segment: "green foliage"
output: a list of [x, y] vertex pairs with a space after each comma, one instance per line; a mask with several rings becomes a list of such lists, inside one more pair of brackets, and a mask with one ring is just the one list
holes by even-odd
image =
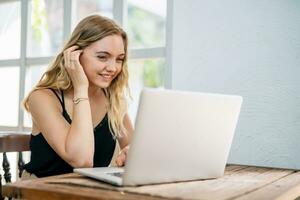
[[42, 1], [43, 0], [33, 0], [32, 11], [32, 19], [31, 17], [32, 23], [31, 23], [33, 35], [34, 40], [38, 42], [39, 44], [42, 40], [42, 36], [43, 28], [45, 31], [48, 27], [47, 28], [46, 18], [46, 14], [45, 7]]
[[148, 11], [129, 4], [128, 7], [128, 32], [129, 36], [131, 39], [130, 43], [132, 47], [136, 48], [147, 47], [151, 47], [159, 45], [163, 46], [165, 42], [165, 19], [162, 17], [154, 14]]
[[[131, 47], [138, 48], [144, 48], [156, 46], [165, 46], [165, 19], [162, 17], [148, 11], [149, 10], [144, 10], [140, 8], [129, 4], [128, 7], [128, 32], [130, 40]], [[153, 59], [144, 61], [144, 68], [143, 75], [144, 85], [148, 87], [154, 87], [154, 88], [163, 86], [164, 82], [163, 83], [164, 77], [164, 59]]]
[[145, 61], [144, 72], [144, 84], [145, 86], [155, 88], [163, 86], [163, 84], [164, 76], [163, 78], [164, 72], [164, 64], [163, 60], [159, 59], [161, 60], [149, 60]]

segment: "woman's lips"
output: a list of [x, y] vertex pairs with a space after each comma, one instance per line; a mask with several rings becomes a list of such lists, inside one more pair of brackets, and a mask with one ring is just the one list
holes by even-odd
[[113, 77], [113, 75], [109, 74], [99, 74], [102, 78], [103, 79], [106, 81], [110, 81]]

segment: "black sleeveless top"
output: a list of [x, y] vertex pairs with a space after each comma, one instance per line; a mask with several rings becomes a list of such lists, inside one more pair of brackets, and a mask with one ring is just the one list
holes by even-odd
[[[42, 133], [39, 133], [37, 136], [31, 135], [30, 145], [31, 155], [30, 162], [24, 165], [24, 169], [28, 172], [37, 176], [38, 177], [42, 177], [67, 173], [71, 173], [73, 170], [72, 166], [65, 162], [51, 147], [44, 138]], [[109, 129], [107, 113], [102, 121], [94, 128], [94, 133], [95, 149], [93, 162], [95, 167], [104, 167], [109, 165], [113, 155], [115, 148], [116, 142], [111, 133]], [[62, 115], [70, 125], [71, 123], [71, 119], [67, 112], [65, 108], [64, 97], [62, 90], [61, 92], [62, 100], [55, 91], [51, 89], [60, 101], [62, 108]]]

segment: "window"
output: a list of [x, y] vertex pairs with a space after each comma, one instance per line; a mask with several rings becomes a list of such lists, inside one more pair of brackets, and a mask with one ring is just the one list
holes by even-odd
[[19, 94], [19, 68], [18, 66], [14, 66], [6, 67], [4, 66], [0, 68], [0, 79], [2, 83], [7, 83], [5, 84], [0, 84], [0, 89], [2, 98], [0, 98], [0, 107], [1, 113], [0, 118], [0, 122], [2, 126], [17, 126], [18, 124], [18, 98], [16, 98]]
[[161, 58], [158, 58], [154, 59], [138, 59], [130, 60], [128, 64], [129, 68], [129, 84], [131, 91], [131, 95], [133, 99], [129, 111], [129, 115], [134, 122], [136, 114], [138, 106], [139, 98], [140, 93], [143, 87], [149, 87], [156, 88], [163, 87], [164, 81], [164, 77], [163, 79], [164, 73], [165, 59]]
[[[0, 3], [0, 41], [1, 45], [0, 64], [0, 89], [2, 96], [0, 99], [0, 130], [30, 130], [31, 122], [29, 115], [22, 109], [21, 104], [24, 97], [38, 81], [50, 62], [62, 47], [65, 39], [69, 37], [71, 31], [78, 22], [87, 15], [97, 13], [117, 20], [127, 32], [129, 37], [129, 83], [133, 99], [129, 109], [129, 113], [134, 123], [139, 97], [139, 93], [144, 86], [149, 87], [163, 87], [164, 83], [165, 56], [166, 8], [167, 0], [63, 0], [2, 0]], [[16, 169], [16, 153], [8, 153], [8, 158], [11, 164], [11, 169]], [[16, 170], [12, 170], [12, 180], [16, 180]], [[29, 154], [26, 155], [24, 160], [29, 160]]]
[[130, 48], [144, 48], [161, 47], [165, 46], [165, 29], [166, 3], [165, 1], [157, 0], [146, 0], [142, 1], [138, 0], [128, 0], [128, 32], [130, 40]]
[[129, 62], [129, 75], [130, 81], [129, 83], [132, 94], [133, 100], [129, 110], [129, 115], [134, 122], [138, 104], [140, 91], [144, 87], [163, 87], [164, 83], [164, 78], [165, 60], [164, 55], [166, 24], [166, 0], [146, 0], [142, 1], [138, 0], [128, 0], [127, 13], [127, 31], [129, 38], [129, 47], [131, 50], [131, 55]]
[[[20, 38], [21, 32], [20, 34], [21, 26], [21, 12], [20, 14], [21, 7], [21, 3], [18, 1], [4, 1], [0, 3], [0, 42], [2, 47], [1, 50], [0, 58], [1, 60], [8, 59], [15, 59], [19, 58], [20, 54], [19, 47], [20, 42]], [[2, 48], [10, 46], [9, 47], [11, 48], [7, 48], [3, 49]]]
[[83, 18], [93, 13], [97, 13], [110, 18], [113, 18], [113, 1], [111, 0], [74, 0], [72, 4], [73, 13], [75, 13], [73, 19], [72, 23], [72, 27], [75, 27], [78, 22]]
[[29, 0], [28, 3], [27, 41], [27, 48], [26, 55], [29, 57], [40, 57], [51, 56], [55, 55], [62, 46], [63, 42], [63, 21], [58, 19], [63, 19], [63, 1], [59, 0]]
[[0, 42], [5, 49], [1, 51], [0, 58], [0, 89], [4, 98], [1, 98], [0, 105], [1, 113], [5, 113], [0, 116], [0, 130], [30, 130], [31, 121], [20, 105], [24, 97], [38, 80], [54, 57], [62, 47], [65, 40], [70, 34], [75, 25], [83, 18], [88, 15], [96, 13], [112, 18], [119, 22], [127, 32], [129, 37], [129, 68], [130, 86], [133, 99], [129, 113], [134, 122], [140, 90], [144, 87], [164, 87], [165, 56], [166, 8], [167, 0], [63, 0], [5, 0], [0, 2]]
[[[28, 94], [30, 91], [34, 86], [40, 79], [43, 73], [47, 69], [47, 65], [30, 65], [32, 66], [27, 66], [25, 78], [25, 94]], [[32, 125], [30, 114], [26, 112], [24, 112], [24, 127], [31, 127]]]

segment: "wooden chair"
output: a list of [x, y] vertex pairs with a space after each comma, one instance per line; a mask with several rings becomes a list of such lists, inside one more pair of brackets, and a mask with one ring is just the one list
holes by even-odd
[[[6, 153], [9, 152], [18, 152], [18, 169], [19, 173], [18, 176], [21, 177], [24, 163], [23, 158], [22, 152], [24, 151], [28, 151], [30, 150], [29, 146], [30, 138], [30, 134], [27, 132], [15, 132], [9, 131], [5, 132], [1, 131], [0, 134], [0, 151], [3, 155], [3, 160], [2, 164], [4, 172], [4, 178], [6, 182], [7, 183], [11, 182], [10, 164], [9, 164]], [[3, 199], [2, 194], [2, 176], [0, 172], [0, 199]]]

